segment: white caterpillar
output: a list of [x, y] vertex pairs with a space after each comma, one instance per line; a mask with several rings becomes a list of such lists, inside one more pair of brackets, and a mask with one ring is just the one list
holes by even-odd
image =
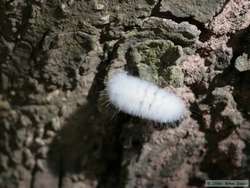
[[127, 74], [126, 72], [118, 72], [120, 73], [115, 73], [107, 83], [107, 91], [109, 98], [110, 102], [117, 108], [122, 111], [128, 114], [161, 123], [167, 123], [174, 122], [181, 119], [185, 112], [185, 105], [182, 99], [172, 93], [168, 92], [149, 82]]

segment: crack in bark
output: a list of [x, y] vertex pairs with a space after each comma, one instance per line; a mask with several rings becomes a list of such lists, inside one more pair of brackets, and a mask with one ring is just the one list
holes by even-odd
[[223, 4], [220, 10], [216, 13], [215, 14], [211, 20], [212, 20], [220, 14], [222, 13], [225, 7], [231, 0], [226, 0]]
[[63, 165], [63, 161], [62, 152], [60, 155], [59, 161], [58, 164], [59, 162], [58, 167], [58, 188], [62, 188], [63, 183], [64, 171]]
[[[32, 188], [36, 188], [34, 187], [36, 179], [35, 177], [37, 170], [38, 170], [36, 164], [35, 166], [32, 170], [31, 175], [30, 186], [28, 187]], [[37, 161], [37, 160], [36, 159], [36, 161]]]
[[151, 12], [150, 16], [154, 16], [153, 15], [160, 12], [160, 8], [162, 0], [158, 0], [158, 1], [154, 7], [153, 8]]
[[[198, 21], [192, 17], [178, 17], [174, 15], [173, 14], [173, 13], [169, 11], [164, 12], [160, 12], [159, 10], [160, 6], [159, 4], [152, 12], [151, 17], [155, 17], [167, 19], [171, 20], [177, 23], [186, 22], [187, 22], [192, 25], [196, 26], [201, 32], [200, 37], [199, 35], [199, 40], [203, 42], [210, 39], [209, 38], [215, 34], [210, 30], [206, 28], [204, 23]], [[161, 2], [162, 0], [158, 1]]]
[[[121, 124], [125, 122], [126, 122], [126, 117], [122, 115], [121, 114], [112, 124], [112, 125], [111, 129], [107, 129], [107, 131], [112, 131], [112, 133], [107, 133], [113, 137], [107, 140], [104, 138], [103, 142], [104, 142], [105, 147], [104, 147], [102, 152], [103, 160], [105, 164], [105, 169], [98, 179], [98, 184], [97, 188], [120, 187], [121, 187], [122, 183], [122, 179], [120, 174], [122, 174], [122, 167], [123, 149], [122, 144], [120, 140], [120, 137], [122, 132], [122, 128]], [[108, 54], [106, 58], [105, 59], [105, 55], [103, 55], [104, 59], [100, 64], [97, 69], [98, 70], [96, 75], [95, 82], [94, 80], [95, 85], [90, 91], [88, 97], [88, 101], [92, 101], [96, 99], [98, 94], [104, 89], [105, 89], [105, 83], [103, 82], [106, 75], [108, 74], [110, 63], [113, 57], [116, 50], [116, 47], [114, 46], [112, 51], [108, 52]], [[116, 156], [114, 157], [109, 157], [111, 156]], [[104, 48], [104, 52], [105, 54], [105, 50]], [[109, 141], [112, 140], [111, 142]]]

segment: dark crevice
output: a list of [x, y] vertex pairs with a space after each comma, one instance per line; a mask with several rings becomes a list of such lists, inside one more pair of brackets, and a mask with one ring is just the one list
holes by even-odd
[[159, 1], [153, 9], [151, 13], [152, 18], [153, 17], [157, 17], [162, 18], [169, 19], [176, 22], [176, 23], [187, 22], [191, 24], [196, 26], [201, 32], [200, 37], [199, 35], [199, 40], [203, 42], [209, 40], [209, 39], [214, 33], [210, 30], [205, 27], [204, 23], [200, 22], [196, 20], [192, 17], [178, 17], [174, 15], [169, 11], [163, 12], [160, 11], [160, 8], [162, 0], [159, 0]]
[[[222, 87], [226, 85], [234, 85], [235, 83], [234, 77], [238, 77], [232, 64], [220, 74], [215, 77], [209, 87], [207, 93], [208, 93], [206, 97], [200, 104], [204, 104], [209, 106], [209, 111], [202, 111], [197, 103], [192, 104], [191, 109], [192, 114], [192, 118], [196, 120], [200, 126], [200, 131], [205, 134], [205, 138], [207, 142], [206, 146], [207, 150], [203, 159], [200, 164], [201, 171], [206, 173], [211, 178], [223, 178], [228, 177], [230, 172], [234, 168], [228, 161], [228, 166], [226, 160], [228, 160], [227, 156], [222, 156], [220, 150], [218, 146], [221, 141], [229, 137], [237, 128], [230, 119], [222, 116], [221, 113], [225, 107], [225, 103], [218, 103], [214, 104], [214, 100], [211, 93], [215, 88]], [[223, 120], [223, 125], [226, 125], [226, 129], [216, 133], [216, 125], [219, 120]], [[212, 114], [211, 115], [211, 122], [206, 124], [206, 120], [202, 116], [208, 113]], [[195, 89], [193, 92], [196, 93]], [[216, 108], [213, 106], [215, 104]]]
[[247, 45], [250, 39], [247, 38], [248, 35], [250, 31], [250, 26], [244, 29], [240, 30], [234, 34], [230, 35], [230, 39], [227, 44], [227, 45], [233, 49], [233, 58], [234, 60], [240, 55], [244, 52], [246, 52], [247, 54], [248, 47]]
[[[87, 97], [88, 101], [95, 103], [96, 103], [96, 99], [100, 98], [99, 97], [100, 92], [105, 88], [104, 80], [106, 75], [107, 75], [109, 68], [111, 59], [110, 56], [112, 56], [113, 53], [111, 52], [106, 52], [108, 53], [108, 57], [106, 57], [108, 59], [104, 59], [98, 66], [97, 69], [97, 73], [93, 82], [93, 84], [91, 88], [90, 89], [89, 93]], [[105, 58], [105, 54], [104, 56], [103, 54], [103, 58]], [[107, 50], [109, 49], [104, 49], [104, 51]]]
[[32, 170], [31, 175], [30, 188], [35, 188], [34, 185], [36, 180], [35, 176], [38, 169], [36, 165], [35, 166]]
[[150, 16], [154, 16], [160, 14], [160, 9], [162, 0], [158, 0], [158, 1], [152, 10]]
[[[113, 129], [113, 133], [111, 133], [111, 134], [113, 138], [108, 138], [109, 140], [111, 139], [113, 140], [111, 144], [107, 144], [104, 148], [103, 153], [105, 164], [105, 169], [103, 173], [100, 177], [98, 187], [96, 188], [104, 188], [115, 187], [119, 188], [123, 187], [124, 178], [127, 179], [123, 177], [124, 171], [122, 164], [123, 156], [123, 146], [120, 139], [123, 130], [123, 126], [122, 125], [127, 122], [129, 118], [126, 114], [120, 113], [117, 118], [116, 122], [112, 125]], [[109, 143], [109, 141], [105, 141], [104, 139], [104, 143]]]
[[92, 25], [97, 29], [103, 29], [111, 24], [109, 23], [105, 24], [98, 24]]
[[218, 16], [218, 15], [222, 13], [225, 7], [230, 1], [231, 0], [226, 0], [223, 4], [221, 8], [213, 17], [214, 18]]
[[63, 160], [63, 156], [61, 155], [63, 155], [61, 152], [59, 159], [58, 164], [59, 162], [58, 167], [58, 188], [62, 188], [63, 179], [64, 175], [64, 167]]
[[250, 26], [246, 28], [238, 31], [230, 36], [230, 40], [228, 41], [227, 45], [233, 49], [233, 56], [231, 62], [231, 64], [235, 73], [235, 81], [233, 85], [234, 86], [233, 95], [235, 100], [237, 104], [237, 109], [242, 113], [243, 117], [247, 119], [248, 120], [250, 119], [248, 97], [248, 96], [244, 94], [248, 92], [246, 91], [249, 91], [249, 83], [250, 79], [249, 78], [250, 73], [249, 69], [248, 71], [241, 72], [236, 69], [234, 65], [237, 58], [245, 53], [249, 58], [250, 53], [249, 46], [250, 39], [249, 35], [250, 31]]
[[37, 61], [35, 59], [37, 55], [37, 53], [41, 50], [45, 40], [46, 36], [49, 34], [50, 30], [46, 30], [48, 31], [44, 32], [41, 38], [35, 46], [35, 48], [34, 46], [30, 55], [29, 62], [33, 60], [33, 61]]
[[107, 36], [109, 34], [105, 33], [110, 29], [110, 25], [107, 25], [101, 30], [100, 35], [100, 40], [99, 38], [100, 44], [102, 44], [110, 40], [113, 40]]
[[[39, 64], [41, 63], [37, 63], [36, 57], [38, 57], [41, 52], [42, 47], [44, 43], [46, 36], [48, 36], [48, 35], [50, 31], [51, 30], [46, 30], [48, 31], [44, 32], [40, 40], [33, 48], [30, 55], [28, 62], [28, 64], [29, 64], [31, 68], [30, 69], [30, 73], [28, 74], [33, 75], [33, 71], [36, 70], [42, 70], [42, 68], [43, 65]], [[41, 81], [42, 77], [40, 74], [40, 79], [37, 78], [40, 83], [42, 83], [43, 80], [42, 79]]]
[[[27, 32], [27, 29], [30, 23], [29, 22], [30, 17], [31, 19], [32, 11], [32, 2], [28, 1], [25, 2], [27, 2], [27, 6], [22, 10], [22, 14], [23, 16], [21, 22], [21, 24], [17, 27], [19, 27], [17, 33], [15, 34], [16, 36], [15, 44], [17, 44], [19, 43], [17, 42], [22, 40], [22, 36]], [[17, 36], [21, 36], [20, 38]]]
[[[120, 187], [121, 183], [121, 178], [120, 174], [122, 173], [122, 167], [123, 149], [122, 144], [120, 140], [120, 136], [122, 132], [122, 124], [127, 121], [128, 117], [122, 113], [118, 113], [116, 119], [111, 121], [113, 122], [111, 124], [106, 126], [108, 132], [107, 134], [111, 136], [103, 138], [104, 147], [102, 151], [103, 160], [105, 164], [105, 168], [102, 174], [99, 176], [98, 187], [99, 188]], [[107, 48], [103, 50], [108, 54], [106, 58], [103, 54], [103, 60], [100, 64], [97, 69], [97, 73], [94, 80], [91, 88], [87, 97], [89, 102], [95, 103], [98, 98], [100, 94], [106, 88], [104, 81], [108, 73], [110, 67], [111, 61], [113, 58], [116, 47], [114, 46], [112, 52]]]
[[206, 127], [206, 123], [204, 119], [203, 118], [203, 113], [198, 104], [199, 103], [193, 103], [190, 108], [191, 113], [191, 117], [197, 121], [200, 126], [199, 127], [199, 128], [201, 132], [205, 132]]
[[200, 187], [204, 186], [204, 179], [203, 179], [199, 177], [191, 177], [189, 180], [189, 185], [192, 186], [196, 187]]

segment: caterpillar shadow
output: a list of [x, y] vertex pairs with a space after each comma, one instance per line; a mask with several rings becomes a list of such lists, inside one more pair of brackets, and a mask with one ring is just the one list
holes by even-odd
[[[104, 89], [104, 85], [103, 81], [107, 73], [107, 66], [105, 63], [101, 63], [99, 67], [93, 83], [89, 91], [86, 104], [78, 108], [76, 112], [68, 118], [66, 119], [65, 123], [49, 147], [48, 162], [49, 167], [54, 174], [59, 177], [58, 187], [64, 187], [64, 183], [66, 178], [70, 179], [73, 175], [79, 177], [79, 181], [81, 181], [81, 177], [83, 177], [94, 182], [98, 182], [98, 187], [118, 187], [119, 181], [120, 164], [122, 153], [121, 146], [119, 140], [122, 122], [126, 121], [123, 117], [117, 116], [119, 118], [111, 119], [98, 111], [97, 106], [97, 102], [99, 97], [100, 91]], [[110, 177], [114, 180], [112, 182]]]

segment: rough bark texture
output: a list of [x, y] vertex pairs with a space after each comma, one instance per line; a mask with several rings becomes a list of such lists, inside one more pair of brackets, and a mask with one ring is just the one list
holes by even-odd
[[[250, 175], [250, 7], [249, 0], [136, 0], [57, 0], [0, 0], [0, 188], [105, 188], [124, 187], [128, 188], [203, 187], [206, 179], [248, 179]], [[105, 94], [105, 81], [114, 71], [125, 69], [132, 74], [153, 82], [163, 87], [170, 88], [185, 100], [189, 112], [183, 120], [175, 124], [160, 126], [148, 121], [126, 115], [104, 105], [107, 100]]]

